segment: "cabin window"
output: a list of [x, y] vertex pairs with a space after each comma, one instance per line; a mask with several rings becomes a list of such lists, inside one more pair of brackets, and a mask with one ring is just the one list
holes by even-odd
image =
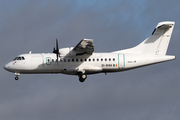
[[78, 59], [76, 59], [76, 62], [78, 62]]
[[72, 62], [74, 62], [74, 59], [72, 59]]
[[68, 59], [68, 62], [70, 62], [70, 59]]
[[113, 61], [115, 61], [115, 58], [113, 58]]
[[92, 60], [95, 61], [95, 59]]
[[109, 58], [109, 61], [111, 61], [111, 58]]
[[52, 62], [54, 62], [54, 59], [52, 59]]
[[99, 61], [99, 59], [96, 60]]
[[101, 58], [101, 61], [103, 61], [103, 58]]
[[87, 61], [87, 59], [84, 59], [84, 61]]
[[81, 62], [83, 62], [83, 59], [81, 59]]
[[63, 59], [60, 59], [60, 62], [63, 62]]
[[106, 61], [107, 61], [106, 57], [105, 60]]
[[66, 62], [66, 59], [64, 59], [64, 62]]
[[91, 60], [92, 59], [89, 59], [89, 63]]

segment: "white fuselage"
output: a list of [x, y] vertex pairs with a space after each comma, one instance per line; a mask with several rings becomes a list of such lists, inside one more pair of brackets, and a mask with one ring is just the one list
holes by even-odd
[[155, 28], [152, 34], [146, 39], [142, 42], [136, 46], [128, 49], [115, 51], [108, 53], [94, 53], [93, 39], [82, 39], [75, 47], [71, 47], [63, 48], [59, 49], [58, 45], [58, 41], [56, 38], [56, 46], [53, 50], [53, 54], [49, 53], [49, 54], [40, 53], [42, 54], [31, 54], [31, 52], [28, 54], [23, 54], [18, 56], [11, 62], [5, 65], [4, 68], [8, 71], [12, 72], [16, 74], [15, 80], [18, 80], [18, 76], [21, 74], [46, 73], [60, 73], [72, 75], [78, 75], [80, 82], [84, 82], [88, 74], [104, 73], [111, 72], [118, 72], [132, 69], [149, 65], [167, 61], [175, 59], [175, 56], [166, 55], [167, 50], [175, 23], [175, 22], [169, 21], [159, 22]]
[[86, 74], [92, 74], [104, 72], [104, 73], [111, 72], [118, 72], [131, 69], [148, 65], [166, 61], [175, 59], [175, 56], [166, 56], [138, 54], [131, 54], [125, 53], [127, 54], [113, 53], [93, 53], [93, 54], [89, 56], [85, 55], [79, 56], [66, 56], [59, 58], [57, 62], [55, 54], [47, 53], [49, 54], [40, 53], [42, 54], [24, 54], [18, 56], [20, 57], [24, 56], [23, 57], [26, 59], [16, 60], [12, 61], [5, 65], [5, 69], [11, 72], [19, 74], [23, 74], [42, 73], [60, 73], [73, 75], [77, 75], [79, 71], [83, 72]]

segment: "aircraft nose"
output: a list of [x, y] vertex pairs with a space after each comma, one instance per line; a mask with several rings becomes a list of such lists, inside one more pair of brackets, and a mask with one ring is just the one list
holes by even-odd
[[7, 63], [4, 67], [4, 69], [8, 71], [10, 67], [9, 63], [8, 65]]

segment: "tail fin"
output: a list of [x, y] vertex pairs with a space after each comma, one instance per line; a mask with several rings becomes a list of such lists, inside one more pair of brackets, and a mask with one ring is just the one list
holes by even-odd
[[138, 45], [136, 47], [124, 50], [118, 51], [115, 52], [133, 53], [147, 54], [160, 55], [166, 55], [167, 50], [172, 33], [175, 23], [176, 22], [165, 21], [167, 22], [162, 22], [158, 23], [158, 24], [153, 32], [151, 36]]

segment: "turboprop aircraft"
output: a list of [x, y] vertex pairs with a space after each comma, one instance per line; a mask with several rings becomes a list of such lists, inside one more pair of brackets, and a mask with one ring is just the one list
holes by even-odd
[[43, 53], [33, 54], [30, 51], [29, 54], [22, 54], [16, 57], [10, 62], [3, 67], [8, 71], [15, 73], [15, 80], [19, 80], [18, 76], [21, 74], [36, 74], [45, 73], [43, 74], [50, 73], [59, 73], [71, 75], [77, 75], [80, 82], [84, 82], [87, 77], [87, 75], [92, 74], [102, 73], [119, 72], [154, 64], [171, 60], [175, 60], [175, 56], [166, 55], [167, 50], [172, 33], [175, 23], [176, 22], [167, 21], [163, 22], [160, 22], [153, 31], [151, 36], [146, 39], [138, 45], [130, 49], [120, 50], [108, 53], [94, 53], [93, 39], [83, 39], [74, 47], [63, 48], [59, 49], [58, 45], [58, 41], [56, 38], [56, 48], [54, 48], [53, 53], [46, 53], [48, 54]]

